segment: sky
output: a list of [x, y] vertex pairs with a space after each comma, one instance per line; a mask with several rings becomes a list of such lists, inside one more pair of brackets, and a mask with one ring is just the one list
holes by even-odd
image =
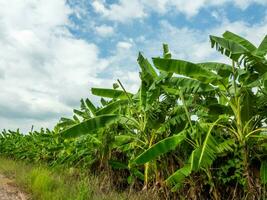
[[118, 77], [126, 89], [132, 92], [137, 92], [139, 81], [139, 70], [136, 60], [139, 50], [148, 58], [162, 56], [162, 43], [168, 43], [173, 56], [178, 59], [190, 60], [194, 62], [211, 61], [228, 62], [228, 60], [210, 47], [209, 34], [221, 36], [224, 31], [228, 30], [245, 37], [257, 45], [259, 44], [267, 32], [267, 0], [128, 0], [0, 0], [0, 129], [15, 129], [19, 128], [24, 132], [30, 131], [32, 124], [36, 130], [42, 127], [52, 128], [62, 116], [71, 117], [73, 108], [79, 108], [81, 98], [89, 98], [97, 103], [98, 99], [90, 94], [90, 87], [103, 87], [110, 88]]

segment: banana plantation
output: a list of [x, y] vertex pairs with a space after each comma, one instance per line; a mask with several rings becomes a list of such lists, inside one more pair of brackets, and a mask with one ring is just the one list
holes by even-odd
[[140, 53], [137, 60], [140, 67], [140, 86], [136, 94], [130, 93], [119, 79], [113, 84], [113, 88], [91, 88], [91, 93], [101, 98], [101, 102], [96, 105], [88, 99], [81, 99], [80, 109], [74, 109], [72, 118], [61, 118], [52, 130], [44, 129], [23, 134], [19, 131], [9, 131], [3, 130], [0, 136], [0, 156], [33, 163], [44, 163], [52, 167], [61, 165], [89, 171], [94, 174], [105, 173], [118, 191], [128, 190], [135, 191], [154, 191], [162, 199], [265, 199], [267, 195], [267, 61], [265, 57], [267, 53], [267, 37], [264, 38], [258, 47], [239, 35], [226, 31], [221, 37], [210, 36], [210, 46], [225, 56], [231, 64], [212, 62], [197, 63], [173, 58], [167, 45], [163, 44], [163, 56], [152, 58], [151, 62]]

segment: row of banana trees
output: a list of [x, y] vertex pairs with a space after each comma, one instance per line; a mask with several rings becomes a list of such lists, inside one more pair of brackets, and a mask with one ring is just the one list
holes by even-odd
[[245, 39], [227, 30], [222, 37], [210, 36], [211, 46], [230, 59], [231, 64], [213, 62], [195, 63], [182, 60], [173, 59], [167, 45], [163, 44], [163, 57], [152, 58], [153, 65], [140, 53], [137, 60], [140, 67], [140, 88], [136, 94], [128, 93], [120, 81], [114, 84], [112, 89], [100, 88], [91, 88], [92, 94], [101, 97], [101, 106], [96, 106], [88, 99], [81, 99], [81, 110], [74, 110], [74, 115], [72, 119], [62, 118], [52, 131], [47, 130], [33, 131], [28, 134], [24, 135], [16, 131], [3, 131], [0, 137], [0, 155], [35, 162], [44, 162], [52, 166], [63, 165], [86, 168], [96, 172], [104, 171], [109, 173], [115, 185], [120, 189], [127, 187], [145, 190], [149, 189], [157, 191], [164, 199], [178, 199], [184, 197], [191, 199], [258, 199], [266, 197], [267, 171], [267, 61], [265, 57], [267, 50], [267, 36], [257, 47]]

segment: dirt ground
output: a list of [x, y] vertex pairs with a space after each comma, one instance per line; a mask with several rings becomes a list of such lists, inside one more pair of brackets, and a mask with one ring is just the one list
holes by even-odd
[[29, 198], [16, 187], [13, 181], [4, 176], [5, 175], [0, 174], [0, 200], [29, 200]]

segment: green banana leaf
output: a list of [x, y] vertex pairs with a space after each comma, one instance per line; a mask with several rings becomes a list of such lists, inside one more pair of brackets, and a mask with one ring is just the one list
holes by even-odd
[[205, 69], [199, 65], [187, 61], [181, 60], [170, 59], [156, 58], [152, 58], [153, 62], [156, 67], [160, 70], [162, 70], [168, 72], [172, 72], [181, 75], [185, 76], [201, 81], [205, 83], [211, 83], [211, 82], [221, 78], [221, 77], [212, 72]]
[[96, 109], [96, 108], [92, 102], [87, 98], [85, 101], [85, 103], [86, 105], [93, 115], [95, 115]]
[[226, 31], [223, 35], [224, 38], [230, 40], [231, 40], [239, 44], [247, 49], [247, 50], [252, 51], [256, 50], [257, 49], [254, 45], [244, 38], [229, 31]]
[[119, 115], [115, 115], [113, 114], [111, 115], [104, 115], [89, 119], [71, 127], [61, 132], [61, 135], [65, 138], [77, 137], [83, 135], [88, 134], [92, 132], [94, 132], [101, 128], [103, 128], [108, 125], [116, 121], [119, 117]]
[[144, 164], [158, 157], [159, 156], [168, 152], [175, 149], [179, 143], [180, 144], [186, 137], [184, 130], [183, 132], [182, 132], [178, 134], [164, 139], [153, 145], [136, 158], [133, 160], [132, 164], [135, 164], [139, 165]]
[[134, 95], [128, 92], [126, 93], [122, 90], [109, 89], [103, 88], [92, 88], [91, 90], [92, 94], [96, 95], [97, 96], [105, 97], [110, 98], [126, 99], [133, 96]]
[[171, 185], [175, 187], [172, 188], [172, 191], [174, 191], [180, 188], [185, 178], [191, 174], [191, 168], [190, 164], [186, 164], [185, 166], [179, 169], [174, 173], [166, 179], [166, 181], [167, 185]]
[[107, 114], [111, 114], [115, 112], [117, 110], [123, 106], [127, 105], [129, 101], [126, 99], [124, 100], [120, 100], [110, 103], [106, 106], [98, 110], [96, 113], [97, 116]]
[[265, 56], [267, 52], [267, 36], [265, 36], [261, 43], [256, 51], [256, 55], [261, 56]]

